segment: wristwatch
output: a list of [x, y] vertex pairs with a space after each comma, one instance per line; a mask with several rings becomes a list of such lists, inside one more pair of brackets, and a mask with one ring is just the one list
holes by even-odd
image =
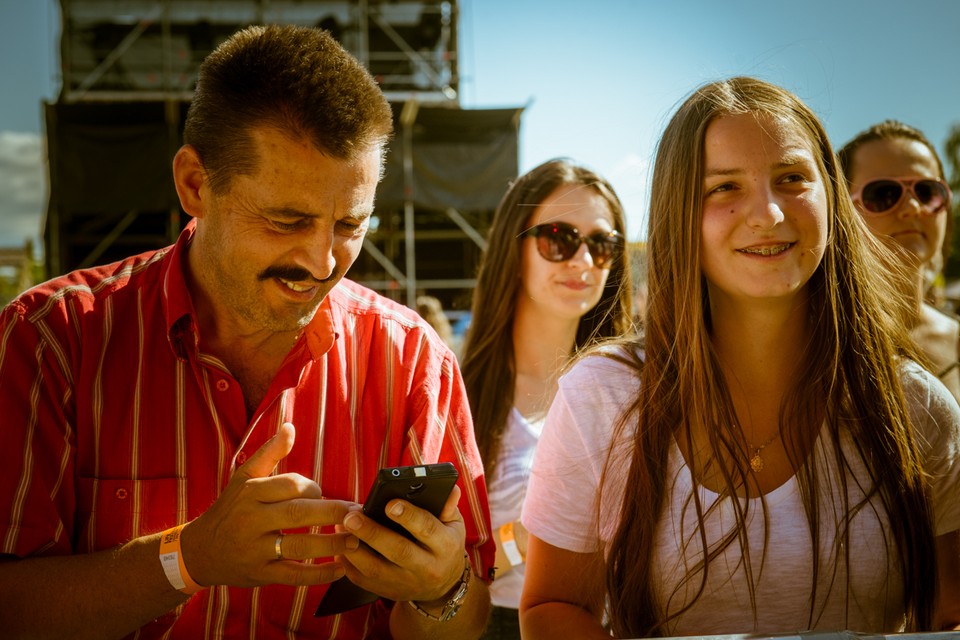
[[465, 567], [459, 583], [451, 597], [447, 600], [438, 616], [432, 614], [421, 608], [419, 604], [412, 600], [408, 602], [419, 614], [432, 620], [440, 622], [445, 622], [454, 618], [460, 610], [468, 590], [471, 574], [471, 566], [465, 554]]

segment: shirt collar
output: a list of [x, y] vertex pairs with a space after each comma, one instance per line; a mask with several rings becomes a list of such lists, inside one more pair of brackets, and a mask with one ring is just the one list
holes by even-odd
[[339, 294], [339, 283], [327, 295], [321, 303], [312, 319], [305, 329], [306, 343], [312, 360], [318, 360], [332, 348], [339, 334], [336, 330], [337, 326], [336, 320], [331, 303], [331, 297]]
[[184, 270], [187, 248], [192, 241], [196, 225], [195, 219], [191, 219], [166, 257], [163, 275], [162, 304], [168, 340], [178, 358], [185, 359], [188, 353], [196, 355], [198, 344], [194, 309], [185, 278]]

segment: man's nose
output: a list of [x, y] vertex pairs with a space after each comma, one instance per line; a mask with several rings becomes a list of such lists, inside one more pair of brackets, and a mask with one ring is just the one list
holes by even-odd
[[333, 253], [334, 239], [332, 231], [328, 229], [318, 228], [310, 235], [309, 240], [304, 248], [304, 261], [303, 266], [310, 271], [314, 278], [321, 280], [328, 278], [336, 270], [336, 260]]

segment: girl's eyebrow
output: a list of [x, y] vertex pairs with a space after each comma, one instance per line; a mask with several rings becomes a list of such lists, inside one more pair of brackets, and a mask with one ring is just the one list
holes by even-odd
[[813, 158], [809, 152], [805, 150], [797, 150], [795, 151], [789, 151], [775, 166], [775, 168], [782, 168], [813, 162]]
[[[808, 163], [813, 160], [810, 154], [804, 150], [787, 152], [778, 162], [773, 165], [773, 169], [780, 169]], [[706, 169], [704, 173], [705, 178], [734, 175], [744, 172], [739, 168], [734, 167], [732, 168]]]
[[709, 169], [705, 171], [704, 176], [705, 178], [721, 176], [727, 176], [742, 173], [742, 169], [736, 168], [727, 168], [723, 169]]

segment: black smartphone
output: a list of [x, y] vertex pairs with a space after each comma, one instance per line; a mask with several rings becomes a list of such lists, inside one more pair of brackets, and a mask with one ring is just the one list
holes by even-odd
[[[445, 462], [432, 464], [383, 468], [379, 471], [363, 505], [364, 514], [394, 531], [413, 540], [413, 535], [385, 514], [386, 505], [393, 499], [403, 499], [420, 508], [427, 510], [435, 516], [439, 515], [457, 480], [459, 475], [453, 463]], [[359, 587], [344, 577], [330, 584], [316, 611], [315, 616], [326, 616], [341, 613], [376, 600], [379, 596]]]

